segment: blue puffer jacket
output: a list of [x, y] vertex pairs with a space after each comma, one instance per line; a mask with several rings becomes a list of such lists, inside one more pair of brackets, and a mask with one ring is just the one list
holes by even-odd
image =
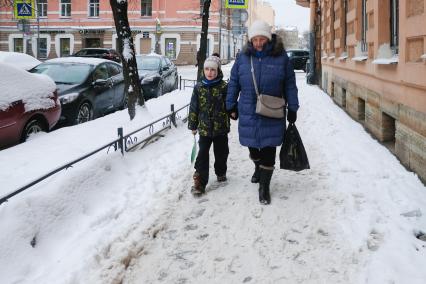
[[260, 148], [278, 146], [282, 144], [286, 122], [285, 118], [281, 119], [268, 118], [255, 114], [256, 100], [256, 94], [253, 82], [251, 71], [250, 57], [253, 56], [253, 64], [258, 88], [260, 93], [269, 95], [280, 96], [284, 95], [286, 100], [288, 109], [296, 112], [299, 108], [298, 93], [293, 67], [284, 49], [282, 41], [278, 36], [273, 35], [271, 42], [267, 44], [262, 52], [257, 52], [249, 42], [243, 52], [239, 55], [234, 64], [231, 71], [231, 75], [228, 87], [226, 102], [226, 107], [229, 112], [238, 108], [239, 120], [239, 138], [241, 145], [256, 148]]

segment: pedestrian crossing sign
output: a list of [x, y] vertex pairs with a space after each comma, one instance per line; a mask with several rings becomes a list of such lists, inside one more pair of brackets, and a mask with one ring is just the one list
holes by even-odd
[[226, 8], [235, 9], [247, 9], [248, 7], [248, 1], [250, 0], [226, 0], [225, 6]]
[[36, 11], [35, 6], [35, 0], [15, 0], [14, 3], [14, 15], [16, 19], [28, 19], [35, 18]]

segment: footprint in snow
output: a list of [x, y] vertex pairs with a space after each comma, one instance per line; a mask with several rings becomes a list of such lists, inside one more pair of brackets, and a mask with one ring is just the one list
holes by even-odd
[[377, 251], [381, 244], [383, 240], [383, 235], [375, 230], [372, 230], [367, 240], [367, 246], [369, 250], [373, 251]]

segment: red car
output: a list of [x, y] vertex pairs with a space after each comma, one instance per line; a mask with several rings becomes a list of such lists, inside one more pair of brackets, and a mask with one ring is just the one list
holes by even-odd
[[23, 142], [32, 134], [42, 131], [46, 132], [52, 129], [60, 118], [61, 110], [61, 106], [56, 93], [56, 83], [45, 75], [33, 74], [21, 69], [19, 69], [8, 64], [0, 63], [0, 149]]

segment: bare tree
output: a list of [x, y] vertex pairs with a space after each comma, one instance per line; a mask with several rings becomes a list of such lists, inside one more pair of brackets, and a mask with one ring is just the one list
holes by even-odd
[[200, 80], [203, 69], [204, 62], [206, 58], [207, 47], [207, 43], [208, 27], [209, 12], [211, 1], [212, 0], [205, 0], [203, 4], [202, 21], [202, 27], [200, 43], [200, 47], [197, 53], [197, 61], [198, 69], [197, 78], [198, 82]]
[[125, 91], [128, 95], [128, 111], [131, 121], [135, 116], [135, 106], [137, 99], [140, 106], [144, 105], [144, 100], [141, 86], [136, 62], [134, 45], [127, 14], [128, 6], [128, 1], [124, 0], [110, 0], [110, 4], [113, 14], [118, 40], [118, 50], [121, 56], [122, 61], [125, 85]]

